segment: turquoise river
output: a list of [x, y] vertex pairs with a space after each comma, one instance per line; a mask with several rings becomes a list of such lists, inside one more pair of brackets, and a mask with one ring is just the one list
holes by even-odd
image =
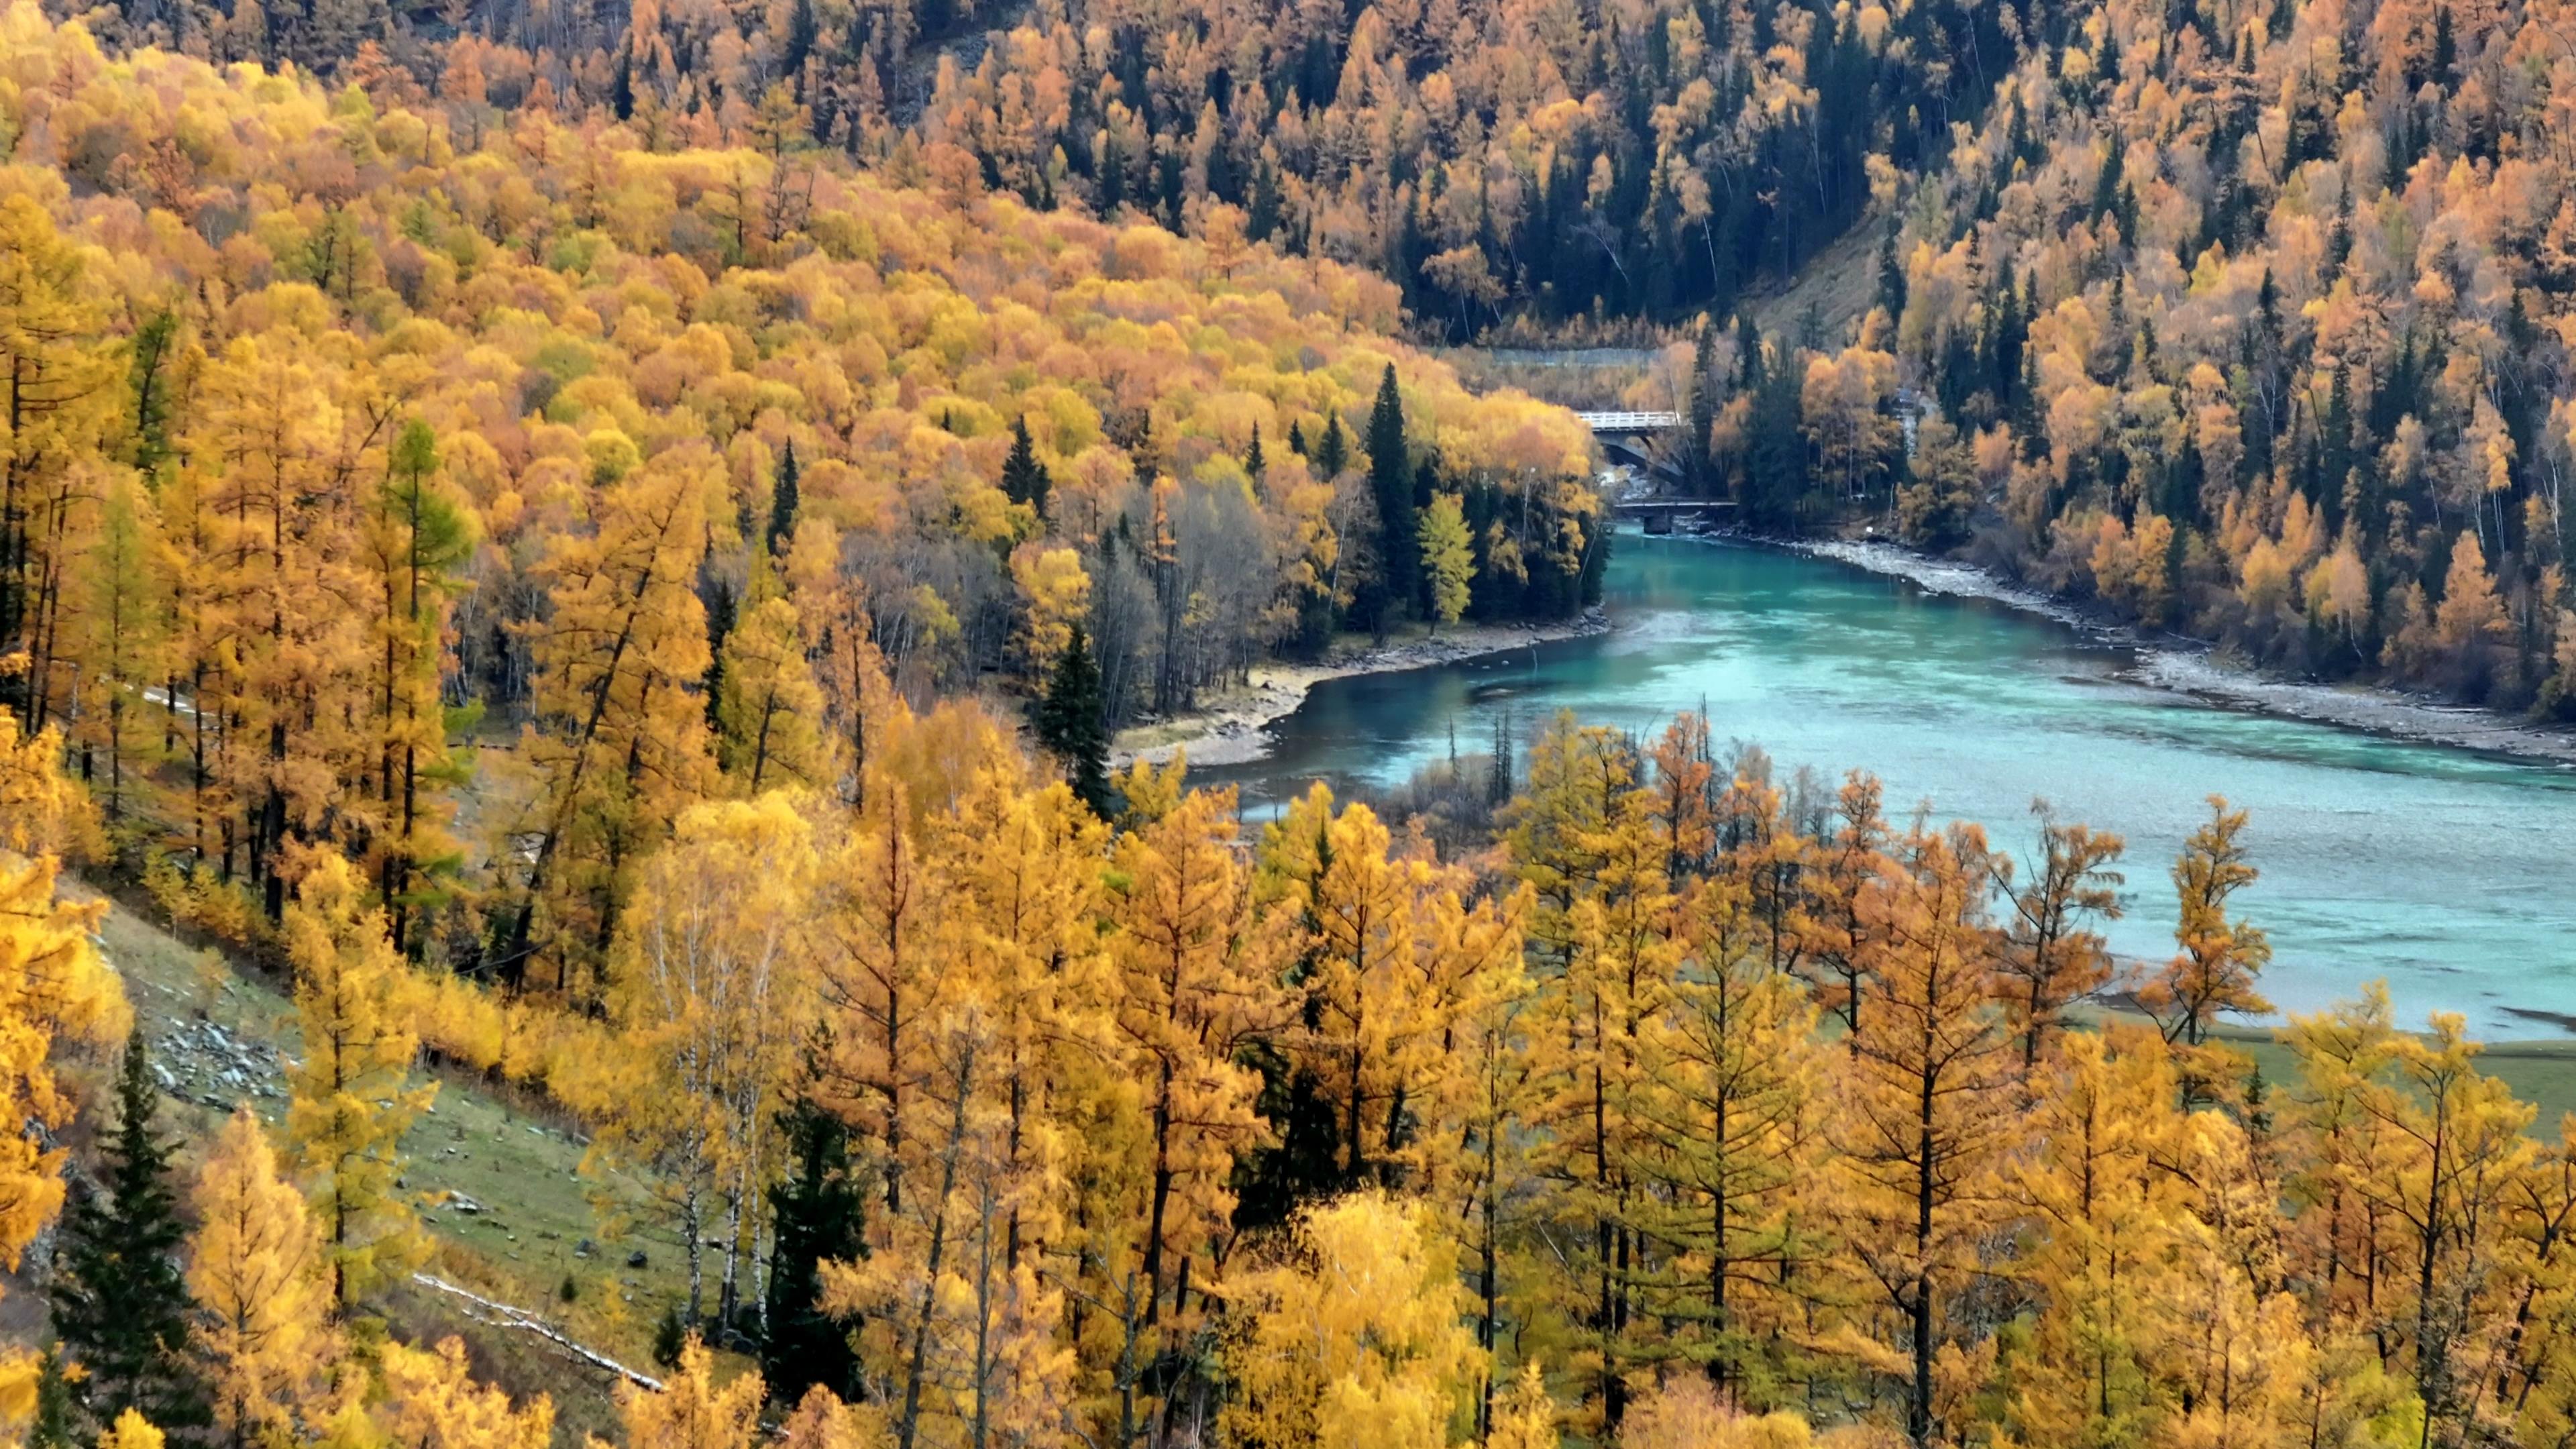
[[2264, 989], [2283, 1010], [2311, 1010], [2385, 977], [2402, 1019], [2458, 1010], [2488, 1039], [2563, 1036], [2576, 1015], [2576, 770], [2220, 707], [2130, 681], [2134, 653], [2056, 621], [1986, 600], [1929, 594], [1911, 583], [1805, 555], [1625, 533], [1605, 589], [1616, 631], [1450, 666], [1329, 681], [1277, 728], [1274, 752], [1258, 765], [1194, 772], [1201, 780], [1239, 782], [1253, 821], [1311, 778], [1392, 785], [1451, 748], [1482, 749], [1506, 710], [1524, 731], [1559, 708], [1643, 734], [1704, 701], [1716, 739], [1757, 742], [1787, 771], [1869, 769], [1884, 779], [1891, 816], [1926, 801], [1937, 817], [1982, 820], [2002, 845], [2028, 849], [2032, 799], [2127, 838], [2125, 916], [2107, 929], [2119, 954], [2159, 961], [2173, 952], [2169, 862], [2215, 792], [2251, 809], [2250, 844], [2263, 878], [2239, 896], [2239, 912], [2270, 932], [2276, 953]]

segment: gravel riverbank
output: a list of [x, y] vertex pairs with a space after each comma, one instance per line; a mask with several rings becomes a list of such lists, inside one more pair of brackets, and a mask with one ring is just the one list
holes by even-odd
[[1270, 749], [1269, 727], [1296, 711], [1314, 686], [1331, 679], [1428, 667], [1512, 651], [1543, 643], [1607, 633], [1615, 626], [1603, 610], [1595, 608], [1574, 619], [1539, 625], [1456, 625], [1433, 635], [1391, 641], [1383, 646], [1338, 647], [1317, 663], [1270, 663], [1253, 668], [1249, 686], [1209, 697], [1200, 710], [1172, 720], [1137, 726], [1120, 733], [1112, 749], [1111, 763], [1120, 769], [1139, 759], [1162, 764], [1183, 750], [1194, 764], [1239, 765], [1263, 758]]
[[2137, 651], [2139, 663], [2126, 675], [2135, 682], [2230, 706], [2374, 732], [2388, 736], [2576, 765], [2576, 733], [2535, 725], [2518, 717], [2367, 685], [2330, 685], [2283, 679], [2224, 660], [2206, 645], [2109, 623], [2050, 595], [2011, 583], [1974, 566], [1924, 555], [1890, 543], [1845, 540], [1790, 543], [1785, 547], [1874, 572], [1907, 579], [1928, 592], [1987, 599], [2056, 620]]

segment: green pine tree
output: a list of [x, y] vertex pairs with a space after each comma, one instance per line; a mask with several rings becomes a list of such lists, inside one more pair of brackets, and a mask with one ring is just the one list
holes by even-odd
[[1753, 397], [1746, 495], [1748, 519], [1758, 529], [1794, 532], [1807, 491], [1808, 458], [1803, 426], [1803, 401], [1797, 368], [1786, 359], [1778, 368], [1768, 369]]
[[1249, 446], [1243, 460], [1246, 473], [1257, 485], [1263, 479], [1267, 466], [1258, 423], [1254, 422]]
[[1043, 519], [1052, 480], [1047, 469], [1036, 457], [1026, 422], [1022, 419], [1014, 422], [1012, 448], [1005, 461], [1002, 476], [1003, 491], [1010, 502], [1030, 505]]
[[1419, 586], [1415, 479], [1408, 453], [1402, 402], [1395, 370], [1391, 363], [1385, 367], [1369, 421], [1366, 441], [1373, 495], [1379, 510], [1382, 595], [1369, 610], [1372, 628], [1382, 634], [1391, 615], [1415, 599]]
[[157, 1426], [172, 1430], [210, 1423], [201, 1382], [188, 1355], [190, 1298], [177, 1256], [185, 1237], [171, 1180], [172, 1144], [154, 1134], [152, 1119], [157, 1099], [144, 1038], [138, 1028], [127, 1044], [116, 1085], [118, 1120], [107, 1153], [103, 1190], [79, 1196], [64, 1218], [64, 1240], [50, 1292], [62, 1350], [83, 1372], [72, 1398], [94, 1429], [111, 1425], [125, 1408], [134, 1408]]
[[720, 712], [723, 690], [725, 644], [737, 620], [738, 604], [733, 586], [717, 579], [710, 585], [705, 604], [709, 664], [701, 682], [708, 728], [720, 733], [723, 727]]
[[1717, 409], [1714, 354], [1715, 328], [1704, 319], [1697, 338], [1687, 398], [1686, 424], [1688, 432], [1682, 443], [1685, 492], [1695, 495], [1713, 494], [1715, 481], [1709, 444], [1713, 433]]
[[786, 544], [792, 540], [801, 500], [799, 486], [800, 471], [793, 444], [791, 440], [784, 444], [778, 466], [766, 536], [768, 552], [773, 559], [779, 557]]
[[1878, 259], [1878, 304], [1887, 311], [1891, 324], [1901, 318], [1907, 302], [1907, 276], [1898, 248], [1900, 227], [1892, 221], [1884, 236]]
[[59, 1349], [49, 1347], [40, 1358], [34, 1411], [25, 1442], [27, 1449], [73, 1449], [77, 1441], [74, 1432], [74, 1405]]
[[864, 1257], [862, 1190], [850, 1160], [847, 1126], [838, 1118], [801, 1094], [780, 1117], [791, 1167], [789, 1174], [769, 1190], [774, 1243], [765, 1305], [761, 1368], [773, 1399], [785, 1405], [799, 1402], [810, 1387], [820, 1384], [848, 1402], [859, 1396], [858, 1363], [850, 1343], [851, 1324], [822, 1311], [821, 1263]]
[[1336, 413], [1330, 416], [1325, 434], [1316, 447], [1314, 458], [1320, 476], [1328, 481], [1338, 476], [1348, 464], [1348, 439]]
[[137, 328], [131, 342], [130, 383], [133, 395], [131, 460], [146, 475], [157, 473], [173, 452], [168, 428], [173, 406], [173, 357], [177, 350], [179, 316], [173, 311], [165, 310], [150, 317]]
[[1059, 657], [1047, 690], [1035, 711], [1033, 722], [1040, 745], [1063, 762], [1074, 793], [1106, 820], [1116, 805], [1106, 768], [1109, 743], [1102, 679], [1082, 626], [1076, 625], [1066, 648]]

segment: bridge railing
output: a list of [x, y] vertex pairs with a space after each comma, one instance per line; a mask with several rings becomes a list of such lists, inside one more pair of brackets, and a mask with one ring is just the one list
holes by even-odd
[[1584, 411], [1576, 414], [1595, 434], [1635, 433], [1668, 430], [1682, 425], [1682, 416], [1675, 412], [1626, 411]]

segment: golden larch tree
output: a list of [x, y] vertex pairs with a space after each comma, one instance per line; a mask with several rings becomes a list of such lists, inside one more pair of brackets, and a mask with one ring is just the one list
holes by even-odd
[[1124, 1315], [1155, 1325], [1167, 1311], [1166, 1300], [1234, 1210], [1232, 1169], [1267, 1133], [1254, 1108], [1262, 1084], [1241, 1058], [1246, 1048], [1287, 1026], [1292, 998], [1277, 983], [1283, 933], [1260, 930], [1252, 915], [1249, 883], [1237, 850], [1232, 791], [1190, 792], [1168, 815], [1122, 838], [1116, 857], [1125, 882], [1111, 897], [1119, 1059], [1132, 1065], [1143, 1119], [1135, 1146], [1144, 1201], [1131, 1229], [1144, 1298]]
[[2027, 1218], [2013, 1270], [2046, 1303], [2026, 1358], [2009, 1369], [2017, 1389], [2008, 1415], [2025, 1443], [2115, 1442], [2158, 1425], [2178, 1401], [2172, 1367], [2180, 1359], [2178, 1305], [2190, 1288], [2174, 1278], [2195, 1194], [2180, 1172], [2187, 1145], [2175, 1074], [2163, 1038], [2145, 1027], [2114, 1027], [2103, 1033], [2066, 1034], [2048, 1060], [2051, 1088], [2032, 1109], [2033, 1154], [2009, 1168], [2002, 1192]]
[[2222, 1015], [2260, 1015], [2273, 1009], [2256, 984], [2272, 953], [2267, 936], [2258, 928], [2228, 914], [2233, 895], [2260, 877], [2241, 838], [2248, 822], [2247, 811], [2230, 809], [2223, 797], [2211, 796], [2211, 818], [2190, 837], [2172, 870], [2179, 908], [2175, 937], [2182, 950], [2138, 990], [2139, 1005], [2160, 1021], [2167, 1039], [2186, 1049], [2184, 1086], [2196, 1098], [2205, 1098], [2220, 1080], [2237, 1074], [2240, 1058], [2225, 1048], [2208, 1046], [2211, 1031]]
[[[23, 1254], [58, 1214], [64, 1199], [64, 1151], [49, 1140], [73, 1118], [73, 1099], [56, 1076], [57, 1050], [76, 1043], [102, 1048], [130, 1029], [132, 1015], [119, 978], [92, 943], [107, 904], [75, 904], [59, 898], [57, 847], [95, 831], [86, 799], [57, 770], [62, 738], [51, 729], [23, 738], [13, 712], [0, 706], [0, 1111], [22, 1128], [0, 1137], [0, 1260], [15, 1271]], [[21, 1419], [33, 1409], [38, 1359], [21, 1347], [0, 1354], [0, 1418]]]
[[346, 857], [327, 851], [312, 853], [286, 922], [301, 1054], [291, 1068], [285, 1131], [299, 1169], [314, 1182], [315, 1212], [324, 1225], [333, 1302], [344, 1311], [373, 1286], [405, 1271], [426, 1249], [413, 1206], [396, 1184], [402, 1170], [400, 1139], [436, 1096], [436, 1082], [409, 1085], [419, 1049], [407, 969], [392, 947], [385, 913], [366, 903], [364, 883]]
[[806, 658], [804, 632], [796, 606], [786, 598], [770, 597], [755, 603], [726, 636], [717, 715], [721, 729], [720, 754], [724, 768], [745, 794], [781, 786], [815, 787], [824, 783], [826, 756], [819, 733], [823, 698]]
[[460, 773], [448, 747], [447, 716], [441, 691], [455, 597], [463, 586], [457, 573], [473, 551], [479, 531], [474, 513], [443, 476], [436, 435], [416, 418], [400, 430], [362, 532], [376, 588], [374, 676], [369, 694], [376, 726], [374, 868], [370, 873], [386, 906], [395, 949], [416, 958], [422, 945], [411, 919], [443, 898], [461, 853], [446, 831], [453, 808], [446, 795]]
[[1998, 854], [1995, 861], [1998, 890], [2009, 910], [1999, 947], [1998, 992], [2020, 1041], [2025, 1081], [2036, 1073], [2043, 1048], [2062, 1028], [2065, 1009], [2104, 988], [2114, 969], [2106, 943], [2092, 922], [2121, 916], [2117, 890], [2124, 878], [2113, 868], [2124, 847], [2120, 836], [2057, 820], [2042, 801], [2032, 807], [2040, 832], [2040, 853], [2019, 870], [2010, 856]]
[[1455, 1271], [1455, 1251], [1428, 1205], [1370, 1190], [1310, 1209], [1298, 1221], [1294, 1246], [1277, 1263], [1232, 1274], [1226, 1289], [1244, 1324], [1225, 1356], [1237, 1392], [1220, 1419], [1229, 1440], [1259, 1449], [1439, 1449], [1453, 1441], [1452, 1425], [1465, 1417], [1471, 1392], [1487, 1369], [1487, 1360], [1461, 1322], [1466, 1300]]
[[[757, 1372], [742, 1373], [720, 1387], [714, 1381], [714, 1356], [692, 1335], [684, 1345], [671, 1377], [658, 1391], [623, 1382], [617, 1387], [617, 1413], [629, 1447], [650, 1445], [657, 1449], [750, 1449], [759, 1437], [759, 1415], [764, 1396], [763, 1381]], [[606, 1442], [594, 1436], [587, 1440], [592, 1449], [610, 1449]]]
[[451, 1335], [429, 1350], [388, 1342], [380, 1351], [379, 1367], [384, 1398], [371, 1414], [379, 1429], [394, 1443], [424, 1449], [548, 1449], [553, 1440], [554, 1409], [550, 1400], [540, 1393], [523, 1407], [514, 1407], [505, 1391], [473, 1380], [463, 1341]]
[[1551, 973], [1541, 942], [1541, 994], [1524, 1015], [1533, 1116], [1547, 1134], [1534, 1148], [1535, 1167], [1560, 1188], [1553, 1205], [1569, 1236], [1559, 1291], [1576, 1317], [1585, 1345], [1572, 1366], [1594, 1380], [1589, 1407], [1601, 1432], [1616, 1432], [1638, 1361], [1636, 1289], [1645, 1274], [1648, 1245], [1636, 1220], [1647, 1187], [1638, 1174], [1638, 1155], [1671, 1110], [1654, 1066], [1662, 1057], [1684, 945], [1674, 930], [1676, 897], [1664, 869], [1670, 849], [1655, 827], [1653, 794], [1633, 784], [1623, 745], [1570, 739], [1567, 758], [1585, 763], [1572, 777], [1514, 804], [1523, 826], [1566, 862], [1524, 879], [1540, 904], [1531, 919], [1549, 921], [1548, 892], [1573, 887], [1569, 905], [1550, 928], [1563, 931], [1564, 962]]
[[[708, 537], [707, 508], [722, 482], [715, 460], [700, 446], [683, 443], [614, 475], [598, 497], [593, 533], [557, 535], [544, 567], [553, 609], [536, 645], [535, 716], [524, 751], [543, 785], [526, 818], [512, 827], [512, 857], [523, 863], [494, 905], [482, 969], [507, 984], [521, 984], [538, 956], [552, 957], [558, 992], [586, 987], [611, 940], [643, 845], [707, 789], [712, 761], [704, 701], [694, 692], [711, 663], [704, 609], [694, 585]], [[625, 466], [611, 449], [607, 471]]]
[[1906, 1433], [1920, 1446], [1944, 1432], [1934, 1419], [1935, 1361], [1942, 1337], [1942, 1307], [1975, 1265], [1978, 1239], [1993, 1224], [1997, 1169], [2016, 1129], [2008, 1095], [2015, 1079], [2010, 1040], [1990, 997], [1996, 935], [1986, 912], [1988, 853], [1982, 833], [1968, 825], [1941, 833], [1919, 825], [1865, 887], [1858, 911], [1867, 932], [1871, 997], [1838, 1080], [1838, 1208], [1845, 1214], [1852, 1266], [1876, 1289], [1896, 1318], [1894, 1361], [1903, 1365]]
[[191, 1239], [186, 1279], [200, 1314], [199, 1339], [208, 1356], [218, 1427], [237, 1448], [292, 1431], [300, 1407], [316, 1394], [338, 1348], [328, 1315], [331, 1296], [327, 1247], [302, 1194], [280, 1175], [276, 1154], [256, 1117], [245, 1106], [221, 1130], [197, 1179], [192, 1200], [200, 1223]]
[[1743, 1403], [1764, 1403], [1790, 1366], [1782, 1361], [1783, 1332], [1801, 1318], [1798, 1283], [1815, 1269], [1822, 1217], [1803, 1204], [1800, 1189], [1822, 1167], [1825, 1078], [1817, 1010], [1797, 979], [1769, 964], [1749, 891], [1742, 881], [1718, 876], [1691, 882], [1678, 905], [1678, 928], [1686, 953], [1674, 984], [1667, 1028], [1648, 1038], [1646, 1070], [1662, 1089], [1639, 1100], [1645, 1120], [1635, 1170], [1656, 1187], [1638, 1217], [1652, 1237], [1673, 1249], [1656, 1272], [1640, 1275], [1678, 1350], [1705, 1363], [1711, 1381]]

